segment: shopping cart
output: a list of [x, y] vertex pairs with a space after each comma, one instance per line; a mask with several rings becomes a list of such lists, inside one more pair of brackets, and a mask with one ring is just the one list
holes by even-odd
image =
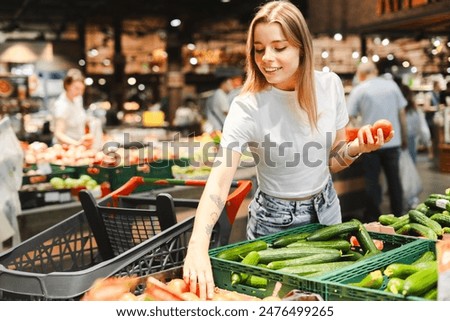
[[[162, 230], [154, 235], [150, 233], [147, 239], [143, 238], [135, 243], [127, 243], [128, 248], [110, 258], [103, 257], [103, 250], [94, 234], [85, 209], [63, 221], [25, 241], [0, 255], [0, 300], [78, 300], [92, 285], [96, 279], [112, 276], [143, 276], [182, 265], [186, 253], [194, 222], [194, 215]], [[128, 183], [102, 199], [96, 204], [90, 204], [113, 217], [115, 213], [126, 213], [124, 206], [142, 204], [158, 207], [156, 199], [144, 200], [138, 194], [132, 195], [133, 187], [142, 184], [204, 186], [206, 181], [187, 181], [167, 179], [144, 179], [140, 177], [134, 177]], [[233, 190], [228, 196], [225, 208], [213, 230], [210, 247], [213, 248], [226, 243], [238, 209], [251, 189], [251, 181], [237, 181], [232, 184]], [[179, 204], [194, 206], [199, 200], [185, 200], [172, 198], [175, 211]]]
[[[114, 257], [177, 223], [175, 208], [197, 208], [199, 200], [194, 199], [175, 199], [168, 193], [160, 193], [155, 197], [149, 197], [148, 195], [132, 194], [139, 186], [146, 184], [161, 186], [172, 186], [176, 185], [189, 186], [205, 186], [206, 180], [158, 179], [135, 176], [118, 189], [111, 193], [109, 198], [102, 200], [97, 204], [95, 199], [88, 190], [81, 191], [79, 197], [83, 208], [98, 245], [99, 250], [103, 258], [108, 259]], [[239, 189], [228, 197], [225, 207], [226, 214], [219, 217], [220, 231], [216, 230], [220, 237], [212, 237], [216, 246], [228, 243], [231, 228], [240, 205], [251, 187], [251, 183], [247, 181], [234, 181], [231, 186]]]

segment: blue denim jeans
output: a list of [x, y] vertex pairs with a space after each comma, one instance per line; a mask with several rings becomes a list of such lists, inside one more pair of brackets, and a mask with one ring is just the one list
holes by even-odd
[[340, 204], [330, 175], [329, 181], [322, 191], [311, 198], [306, 200], [296, 201], [285, 200], [270, 196], [262, 192], [258, 188], [254, 197], [249, 206], [248, 220], [247, 225], [247, 239], [251, 240], [259, 237], [283, 231], [287, 229], [302, 225], [318, 222], [325, 225], [337, 224], [342, 222]]

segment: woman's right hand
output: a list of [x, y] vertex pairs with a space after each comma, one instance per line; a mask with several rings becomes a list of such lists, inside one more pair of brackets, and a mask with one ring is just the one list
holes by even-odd
[[201, 300], [212, 299], [214, 292], [215, 286], [212, 271], [210, 260], [207, 248], [194, 245], [192, 241], [189, 245], [183, 268], [183, 279], [190, 287], [190, 292], [196, 293], [200, 298]]

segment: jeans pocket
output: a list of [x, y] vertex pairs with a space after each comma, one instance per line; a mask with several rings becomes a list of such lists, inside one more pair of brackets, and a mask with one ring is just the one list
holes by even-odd
[[254, 238], [279, 232], [284, 230], [288, 227], [292, 225], [294, 220], [294, 216], [292, 212], [287, 208], [282, 209], [278, 208], [277, 210], [269, 208], [262, 206], [256, 201], [252, 201], [249, 208], [249, 216], [247, 226], [247, 237]]

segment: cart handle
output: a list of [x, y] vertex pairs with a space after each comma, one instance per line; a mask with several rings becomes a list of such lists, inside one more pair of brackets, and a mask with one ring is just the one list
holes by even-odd
[[[119, 203], [119, 197], [131, 194], [137, 187], [145, 184], [154, 185], [161, 185], [200, 186], [205, 186], [207, 181], [205, 180], [188, 180], [164, 178], [146, 178], [138, 176], [133, 176], [123, 185], [114, 191], [109, 195], [112, 200], [113, 206], [117, 207]], [[252, 182], [249, 180], [239, 180], [237, 181], [233, 180], [230, 187], [237, 187], [232, 193], [228, 195], [225, 206], [226, 212], [231, 225], [233, 224], [238, 211], [243, 201], [252, 188]]]

